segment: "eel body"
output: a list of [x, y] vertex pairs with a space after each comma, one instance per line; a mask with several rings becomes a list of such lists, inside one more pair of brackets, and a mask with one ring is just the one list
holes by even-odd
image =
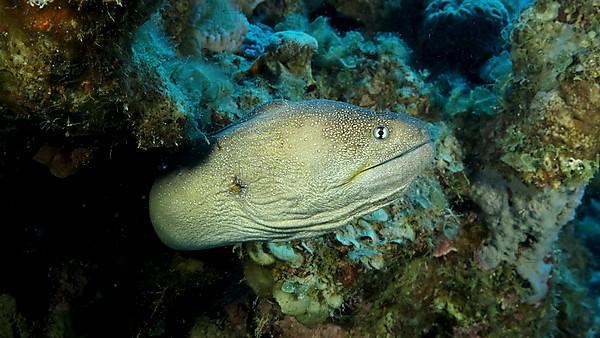
[[345, 103], [326, 100], [309, 100], [298, 102], [276, 101], [261, 107], [249, 117], [222, 130], [211, 138], [211, 148], [203, 158], [193, 165], [182, 166], [155, 181], [150, 193], [149, 200], [150, 218], [160, 239], [170, 247], [183, 250], [196, 250], [249, 241], [289, 240], [312, 237], [329, 232], [360, 216], [387, 205], [400, 196], [411, 182], [432, 163], [434, 151], [426, 123], [402, 113], [372, 111]]

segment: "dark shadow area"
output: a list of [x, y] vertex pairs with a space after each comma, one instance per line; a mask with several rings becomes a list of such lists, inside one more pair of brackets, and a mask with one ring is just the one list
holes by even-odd
[[[238, 258], [233, 254], [230, 247], [198, 252], [175, 252], [161, 243], [155, 234], [148, 217], [147, 194], [159, 170], [162, 156], [149, 153], [143, 154], [131, 147], [121, 147], [101, 152], [106, 158], [96, 160], [94, 169], [85, 169], [64, 179], [53, 177], [46, 167], [32, 160], [37, 142], [6, 138], [2, 140], [2, 164], [0, 168], [1, 206], [3, 217], [0, 244], [1, 269], [0, 294], [6, 293], [15, 298], [18, 313], [33, 321], [33, 336], [44, 336], [51, 333], [93, 337], [107, 337], [119, 332], [127, 336], [150, 335], [186, 336], [198, 315], [216, 316], [223, 305], [250, 291], [238, 283], [244, 275]], [[26, 149], [18, 149], [17, 144], [28, 144]]]

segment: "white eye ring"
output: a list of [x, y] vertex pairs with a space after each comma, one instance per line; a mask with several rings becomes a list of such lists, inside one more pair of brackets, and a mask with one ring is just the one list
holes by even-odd
[[378, 126], [373, 129], [373, 136], [377, 139], [386, 139], [389, 135], [389, 131], [388, 127], [384, 126]]

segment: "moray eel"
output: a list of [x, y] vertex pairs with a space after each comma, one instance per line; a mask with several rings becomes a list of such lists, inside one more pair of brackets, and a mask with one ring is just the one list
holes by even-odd
[[211, 147], [207, 155], [198, 163], [178, 168], [155, 182], [149, 196], [150, 218], [158, 235], [163, 242], [174, 249], [197, 250], [249, 241], [290, 240], [317, 236], [333, 230], [360, 216], [387, 205], [399, 197], [419, 174], [432, 164], [434, 151], [426, 123], [402, 113], [372, 111], [345, 103], [326, 100], [310, 100], [299, 102], [276, 101], [261, 107], [247, 118], [231, 125], [211, 137]]

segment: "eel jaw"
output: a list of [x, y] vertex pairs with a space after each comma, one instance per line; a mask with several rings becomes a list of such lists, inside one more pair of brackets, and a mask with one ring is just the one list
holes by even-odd
[[414, 146], [388, 159], [367, 168], [358, 170], [349, 180], [349, 182], [353, 180], [363, 173], [378, 167], [399, 159], [405, 157], [421, 148], [421, 147], [429, 145], [432, 146], [433, 142], [434, 141], [428, 140]]
[[406, 156], [412, 153], [422, 147], [426, 145], [431, 144], [431, 141], [427, 141], [419, 144], [408, 149], [408, 150], [404, 151], [397, 155], [393, 157], [375, 165], [363, 170], [363, 172], [380, 166]]

